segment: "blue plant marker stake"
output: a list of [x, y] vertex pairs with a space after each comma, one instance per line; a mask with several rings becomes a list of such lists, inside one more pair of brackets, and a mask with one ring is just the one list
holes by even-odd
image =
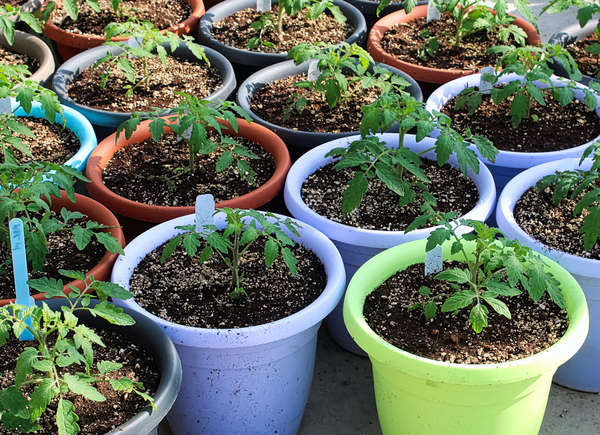
[[197, 195], [195, 206], [195, 210], [196, 232], [201, 232], [205, 226], [210, 225], [214, 225], [214, 219], [215, 203], [213, 195], [209, 194]]
[[[13, 270], [16, 293], [16, 304], [29, 307], [34, 304], [33, 298], [30, 297], [28, 283], [28, 274], [25, 245], [23, 224], [20, 219], [14, 218], [9, 223], [12, 257]], [[35, 339], [29, 331], [25, 330], [19, 338], [22, 341]], [[24, 320], [31, 327], [31, 317]]]
[[430, 251], [426, 251], [425, 268], [425, 275], [429, 275], [429, 274], [441, 272], [443, 268], [442, 253], [442, 247], [438, 245]]
[[11, 101], [9, 97], [3, 97], [5, 98], [0, 98], [0, 114], [5, 113], [9, 114], [13, 112], [12, 111]]

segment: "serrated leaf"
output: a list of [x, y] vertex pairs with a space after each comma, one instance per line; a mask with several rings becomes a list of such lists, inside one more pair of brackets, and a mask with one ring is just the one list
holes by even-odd
[[233, 162], [233, 153], [230, 151], [225, 151], [219, 158], [216, 164], [216, 171], [217, 173], [221, 172], [225, 170], [231, 166]]
[[52, 379], [46, 378], [41, 381], [34, 389], [33, 393], [31, 395], [29, 404], [30, 412], [30, 417], [32, 421], [36, 421], [44, 412], [46, 408], [53, 398], [54, 394], [52, 388]]
[[108, 252], [113, 253], [124, 254], [123, 248], [116, 238], [111, 235], [110, 233], [101, 231], [103, 232], [95, 232], [94, 234], [97, 240]]
[[112, 282], [94, 281], [93, 288], [98, 292], [103, 293], [103, 299], [108, 297], [125, 300], [132, 298], [133, 294], [125, 289], [121, 286]]
[[132, 381], [129, 379], [124, 377], [120, 379], [110, 379], [109, 381], [112, 387], [115, 391], [125, 391], [129, 392], [133, 390], [134, 385]]
[[26, 379], [32, 372], [33, 368], [33, 364], [37, 359], [39, 353], [36, 349], [31, 347], [27, 347], [18, 357], [16, 366], [15, 371], [15, 380], [14, 382], [16, 387], [20, 387]]
[[273, 263], [277, 257], [279, 252], [279, 246], [275, 240], [269, 237], [265, 244], [264, 252], [265, 260], [266, 267], [269, 268]]
[[511, 315], [509, 310], [505, 303], [498, 299], [491, 297], [484, 297], [484, 300], [499, 314], [509, 319], [511, 319]]
[[435, 317], [435, 316], [437, 312], [437, 305], [432, 301], [428, 301], [423, 307], [423, 312], [425, 316], [426, 320], [430, 320]]
[[600, 236], [600, 207], [592, 207], [589, 214], [585, 217], [582, 225], [580, 230], [584, 235], [584, 246], [586, 250], [591, 251], [594, 246], [596, 245], [597, 241]]
[[88, 381], [84, 380], [78, 376], [66, 373], [63, 378], [70, 390], [74, 393], [82, 396], [89, 400], [100, 402], [106, 401], [106, 397], [101, 394], [96, 388], [91, 385]]
[[101, 317], [109, 322], [109, 323], [121, 326], [130, 326], [136, 323], [133, 318], [124, 312], [123, 313], [123, 309], [115, 306], [105, 301], [103, 301], [91, 309], [91, 312]]
[[441, 308], [441, 312], [450, 312], [458, 310], [466, 307], [471, 305], [476, 295], [472, 290], [462, 290], [455, 293], [445, 300]]
[[451, 239], [451, 233], [448, 229], [444, 228], [437, 228], [431, 232], [427, 239], [426, 251], [430, 251], [437, 246], [441, 245], [447, 240]]
[[68, 400], [61, 398], [58, 403], [56, 414], [56, 422], [58, 430], [58, 435], [74, 435], [79, 432], [80, 428], [77, 423], [79, 418], [75, 413], [75, 409], [73, 403]]
[[120, 363], [110, 361], [106, 361], [104, 360], [97, 363], [97, 368], [100, 374], [102, 375], [116, 371], [120, 369], [123, 365]]
[[[492, 279], [485, 280], [484, 286], [490, 291], [498, 295], [510, 297], [513, 296], [517, 296], [521, 294], [521, 291], [514, 287], [506, 283]], [[515, 285], [519, 278], [520, 277], [516, 277]]]
[[298, 272], [297, 271], [297, 260], [293, 253], [292, 252], [288, 247], [283, 247], [281, 250], [281, 254], [283, 259], [291, 274], [295, 276]]
[[476, 304], [471, 310], [469, 320], [473, 328], [476, 333], [480, 333], [488, 324], [488, 308], [481, 304]]
[[471, 278], [470, 273], [466, 270], [454, 268], [444, 270], [436, 275], [434, 279], [441, 280], [459, 283], [464, 283], [469, 282]]
[[368, 182], [365, 176], [362, 172], [356, 172], [353, 178], [349, 181], [348, 186], [343, 192], [342, 213], [343, 215], [347, 215], [352, 211], [359, 207], [363, 197], [368, 188]]
[[73, 238], [75, 244], [78, 250], [83, 250], [90, 242], [93, 235], [93, 232], [79, 225], [75, 225], [72, 230]]

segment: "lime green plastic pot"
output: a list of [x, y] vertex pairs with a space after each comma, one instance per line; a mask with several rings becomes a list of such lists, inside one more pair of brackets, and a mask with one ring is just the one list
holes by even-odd
[[[538, 433], [543, 418], [553, 374], [559, 366], [573, 356], [583, 343], [588, 331], [588, 312], [585, 297], [578, 283], [564, 268], [544, 257], [548, 267], [560, 283], [566, 300], [569, 326], [564, 336], [551, 347], [533, 356], [505, 363], [468, 365], [447, 363], [416, 356], [389, 344], [369, 327], [363, 316], [363, 307], [366, 296], [398, 271], [411, 265], [424, 262], [426, 240], [417, 240], [386, 250], [365, 263], [356, 273], [348, 286], [344, 306], [344, 318], [347, 328], [358, 345], [369, 355], [373, 369], [374, 386], [380, 423], [384, 434], [413, 435], [533, 435]], [[444, 258], [460, 260], [460, 254], [450, 256], [450, 244], [444, 247]], [[472, 252], [474, 245], [469, 245], [468, 253]]]

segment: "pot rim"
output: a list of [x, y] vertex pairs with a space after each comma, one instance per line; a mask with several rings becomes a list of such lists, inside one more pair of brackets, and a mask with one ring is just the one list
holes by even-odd
[[[39, 65], [36, 71], [32, 71], [29, 79], [39, 82], [44, 82], [55, 72], [55, 62], [52, 52], [46, 43], [40, 38], [36, 36], [19, 30], [15, 30], [14, 41], [13, 46], [9, 45], [4, 36], [0, 34], [0, 46], [7, 48], [14, 51], [34, 58], [38, 61]], [[27, 3], [33, 3], [37, 0], [33, 0]]]

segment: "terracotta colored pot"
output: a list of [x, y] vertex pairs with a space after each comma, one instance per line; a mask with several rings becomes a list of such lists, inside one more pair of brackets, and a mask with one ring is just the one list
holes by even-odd
[[55, 70], [55, 64], [52, 52], [46, 43], [41, 39], [33, 35], [15, 29], [15, 36], [13, 46], [9, 45], [4, 36], [0, 34], [0, 46], [15, 52], [27, 55], [37, 60], [39, 65], [36, 71], [31, 71], [30, 79], [39, 82], [44, 86]]
[[[115, 144], [115, 134], [110, 135], [101, 142], [89, 158], [86, 169], [86, 176], [92, 181], [87, 186], [88, 192], [95, 198], [114, 212], [138, 221], [160, 223], [181, 216], [194, 213], [194, 205], [186, 206], [160, 206], [141, 203], [119, 196], [106, 187], [102, 179], [102, 172], [112, 157], [119, 149], [132, 144], [139, 143], [151, 137], [149, 126], [150, 121], [143, 121], [129, 139], [125, 139], [125, 134], [121, 134]], [[271, 178], [264, 184], [252, 191], [239, 197], [217, 203], [215, 207], [247, 208], [257, 208], [265, 204], [275, 197], [282, 189], [286, 176], [291, 164], [289, 153], [284, 142], [274, 133], [268, 129], [256, 123], [250, 123], [238, 118], [238, 134], [227, 128], [223, 131], [229, 135], [244, 137], [260, 145], [271, 154], [275, 162], [276, 169]]]
[[[43, 33], [56, 43], [57, 49], [63, 60], [64, 61], [77, 54], [87, 49], [101, 45], [105, 42], [104, 36], [84, 34], [78, 34], [67, 31], [54, 24], [51, 17], [47, 22], [44, 28]], [[189, 17], [185, 20], [165, 30], [181, 35], [186, 34], [195, 33], [195, 32], [201, 17], [205, 14], [205, 8], [202, 0], [184, 0], [192, 7], [192, 11]], [[113, 41], [122, 41], [128, 39], [124, 37], [116, 37], [111, 39]]]
[[[408, 22], [427, 16], [427, 5], [421, 5], [416, 7], [408, 14], [403, 10], [392, 13], [384, 17], [376, 22], [369, 34], [367, 44], [368, 50], [372, 57], [377, 61], [391, 65], [407, 73], [418, 81], [430, 83], [442, 84], [460, 77], [472, 74], [479, 71], [470, 70], [448, 69], [441, 69], [426, 67], [410, 63], [400, 60], [393, 55], [385, 51], [381, 44], [382, 39], [386, 31], [396, 24]], [[528, 44], [538, 46], [541, 41], [539, 35], [533, 26], [528, 22], [521, 18], [516, 17], [514, 24], [520, 27], [526, 32]]]
[[[113, 213], [101, 204], [90, 198], [79, 194], [75, 194], [75, 203], [71, 202], [63, 190], [61, 197], [52, 197], [52, 210], [58, 211], [63, 207], [71, 211], [78, 211], [86, 215], [92, 220], [96, 221], [104, 225], [117, 227], [110, 229], [110, 234], [118, 240], [122, 247], [126, 246], [123, 232], [119, 223]], [[118, 255], [106, 252], [98, 264], [91, 269], [86, 275], [86, 277], [93, 275], [95, 279], [105, 281], [109, 280], [113, 265]], [[84, 289], [84, 282], [77, 280], [65, 284], [63, 292], [68, 293], [72, 290], [67, 285], [72, 285], [80, 289]], [[1, 299], [0, 307], [14, 301], [14, 299]], [[39, 293], [32, 296], [36, 300], [44, 299], [44, 293]]]

